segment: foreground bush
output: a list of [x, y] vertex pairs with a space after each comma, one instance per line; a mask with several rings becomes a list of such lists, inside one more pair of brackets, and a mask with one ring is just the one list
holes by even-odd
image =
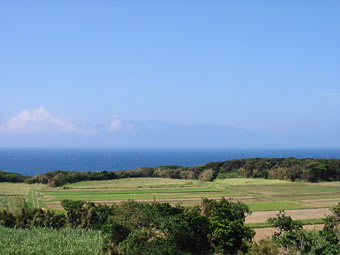
[[326, 255], [340, 255], [340, 203], [332, 208], [331, 209], [334, 215], [326, 217], [324, 229], [320, 231], [315, 230], [313, 231], [306, 231], [302, 229], [302, 224], [298, 221], [294, 221], [290, 216], [286, 216], [282, 210], [279, 214], [277, 218], [272, 218], [268, 221], [280, 230], [273, 235], [272, 241], [280, 248], [282, 252], [281, 254], [291, 254]]
[[[279, 230], [271, 239], [257, 244], [251, 244], [255, 232], [244, 224], [246, 215], [250, 213], [249, 208], [241, 202], [223, 199], [220, 200], [202, 199], [201, 207], [194, 207], [172, 206], [167, 203], [145, 203], [130, 201], [110, 206], [102, 205], [80, 201], [72, 201], [64, 200], [62, 204], [65, 210], [65, 214], [59, 214], [49, 210], [23, 208], [14, 214], [7, 211], [0, 211], [0, 223], [2, 231], [14, 236], [27, 234], [26, 238], [18, 237], [18, 243], [25, 239], [18, 249], [19, 253], [15, 253], [9, 247], [4, 254], [26, 254], [21, 247], [27, 248], [35, 242], [29, 238], [33, 235], [40, 236], [35, 231], [47, 232], [46, 237], [50, 236], [48, 230], [52, 233], [49, 238], [58, 240], [58, 233], [64, 233], [67, 240], [70, 227], [77, 230], [78, 235], [87, 235], [83, 233], [100, 233], [95, 230], [101, 230], [101, 254], [128, 255], [212, 255], [269, 254], [291, 254], [336, 255], [340, 254], [340, 204], [332, 208], [333, 214], [325, 219], [325, 228], [320, 231], [304, 231], [300, 222], [293, 220], [282, 211], [275, 217], [268, 221]], [[76, 250], [80, 247], [70, 247], [70, 252], [60, 253], [57, 247], [66, 247], [64, 243], [57, 242], [51, 243], [54, 253], [51, 254], [74, 254], [72, 249]], [[8, 244], [5, 233], [0, 239], [0, 242]], [[36, 253], [31, 254], [49, 254], [45, 251], [39, 252], [33, 249]], [[73, 245], [81, 245], [82, 240], [78, 240]], [[41, 233], [40, 241], [45, 242]], [[18, 232], [9, 229], [17, 228]], [[94, 246], [96, 253], [98, 246]]]
[[144, 254], [174, 254], [198, 254], [211, 254], [213, 249], [210, 240], [211, 227], [208, 218], [201, 215], [199, 207], [191, 208], [185, 208], [180, 206], [172, 207], [168, 204], [155, 203], [149, 204], [130, 201], [121, 205], [115, 216], [111, 217], [108, 223], [102, 228], [103, 236], [103, 253], [108, 254], [127, 254], [131, 255]]
[[4, 210], [0, 212], [0, 225], [7, 227], [26, 228], [37, 227], [41, 227], [60, 228], [65, 226], [66, 222], [65, 214], [58, 214], [54, 211], [50, 210], [45, 211], [39, 208], [35, 208], [31, 209], [32, 208], [21, 208], [21, 209], [14, 213]]
[[282, 254], [282, 250], [281, 252], [277, 244], [271, 240], [261, 240], [258, 244], [256, 243], [253, 244], [251, 251], [251, 255], [277, 255]]
[[223, 199], [219, 201], [204, 199], [201, 207], [194, 207], [172, 206], [166, 203], [145, 203], [130, 201], [109, 206], [80, 201], [65, 200], [61, 202], [67, 214], [57, 214], [53, 211], [49, 210], [23, 208], [14, 214], [7, 211], [0, 212], [0, 224], [6, 227], [24, 228], [45, 227], [58, 229], [66, 227], [101, 230], [103, 240], [101, 250], [103, 254], [111, 254], [138, 255], [142, 254], [181, 255], [237, 254], [241, 252], [248, 252], [254, 233], [250, 228], [244, 225], [245, 218], [249, 211], [248, 207], [242, 203]]
[[202, 199], [202, 215], [207, 216], [211, 224], [212, 232], [211, 234], [212, 238], [212, 243], [216, 251], [222, 254], [238, 254], [239, 252], [248, 253], [251, 243], [255, 233], [252, 229], [244, 224], [246, 216], [250, 213], [248, 206], [241, 202], [234, 202], [223, 198], [219, 201], [216, 200]]
[[109, 219], [109, 223], [104, 226], [102, 230], [103, 234], [103, 245], [102, 252], [105, 254], [116, 254], [137, 255], [141, 254], [160, 255], [185, 255], [193, 254], [198, 255], [221, 254], [232, 254], [248, 253], [251, 241], [254, 235], [254, 231], [244, 225], [245, 218], [249, 211], [248, 207], [244, 203], [221, 199], [220, 201], [204, 199], [201, 207], [185, 208], [180, 206], [172, 207], [168, 204], [155, 203], [151, 204], [131, 202], [125, 203], [119, 208], [123, 213], [118, 213]]

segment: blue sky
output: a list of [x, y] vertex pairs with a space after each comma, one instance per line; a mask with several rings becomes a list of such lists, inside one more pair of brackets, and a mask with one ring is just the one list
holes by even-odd
[[35, 147], [190, 147], [340, 147], [340, 1], [77, 1], [5, 1], [0, 2], [0, 147]]

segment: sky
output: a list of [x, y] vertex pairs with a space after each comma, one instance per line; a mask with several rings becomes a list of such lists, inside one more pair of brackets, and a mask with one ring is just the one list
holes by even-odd
[[24, 1], [2, 0], [0, 4], [0, 147], [33, 147], [190, 148], [340, 148], [340, 1], [268, 1], [264, 0], [246, 1], [94, 1], [86, 0], [63, 1]]

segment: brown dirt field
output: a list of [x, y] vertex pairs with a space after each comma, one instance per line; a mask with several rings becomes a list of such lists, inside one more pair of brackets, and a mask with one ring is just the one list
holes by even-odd
[[[330, 215], [331, 213], [329, 209], [330, 208], [318, 208], [316, 209], [309, 209], [289, 210], [285, 210], [286, 215], [291, 217], [295, 220], [307, 219], [322, 218], [326, 216], [324, 215]], [[249, 216], [247, 217], [246, 222], [247, 223], [258, 223], [265, 222], [271, 217], [276, 217], [279, 212], [280, 211], [263, 211], [259, 212], [254, 212]]]
[[304, 202], [304, 204], [314, 207], [331, 207], [337, 205], [339, 202], [338, 198], [337, 200], [325, 200], [313, 201], [305, 202], [306, 200], [302, 201]]
[[[254, 241], [257, 242], [258, 242], [263, 239], [267, 239], [271, 237], [277, 230], [276, 228], [257, 228], [259, 229], [255, 229], [256, 235], [255, 233]], [[306, 225], [302, 227], [306, 230], [320, 230], [323, 228], [323, 224], [319, 224], [315, 225]]]

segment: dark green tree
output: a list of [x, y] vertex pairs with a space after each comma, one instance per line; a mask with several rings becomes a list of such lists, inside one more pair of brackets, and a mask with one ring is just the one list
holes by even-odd
[[232, 255], [240, 252], [247, 253], [251, 246], [252, 239], [256, 233], [252, 229], [244, 224], [245, 222], [246, 215], [251, 213], [248, 206], [243, 203], [238, 201], [236, 202], [222, 198], [220, 201], [214, 200], [202, 199], [202, 206], [201, 204], [202, 215], [208, 217], [212, 228], [211, 241], [216, 251], [222, 254], [227, 254]]

